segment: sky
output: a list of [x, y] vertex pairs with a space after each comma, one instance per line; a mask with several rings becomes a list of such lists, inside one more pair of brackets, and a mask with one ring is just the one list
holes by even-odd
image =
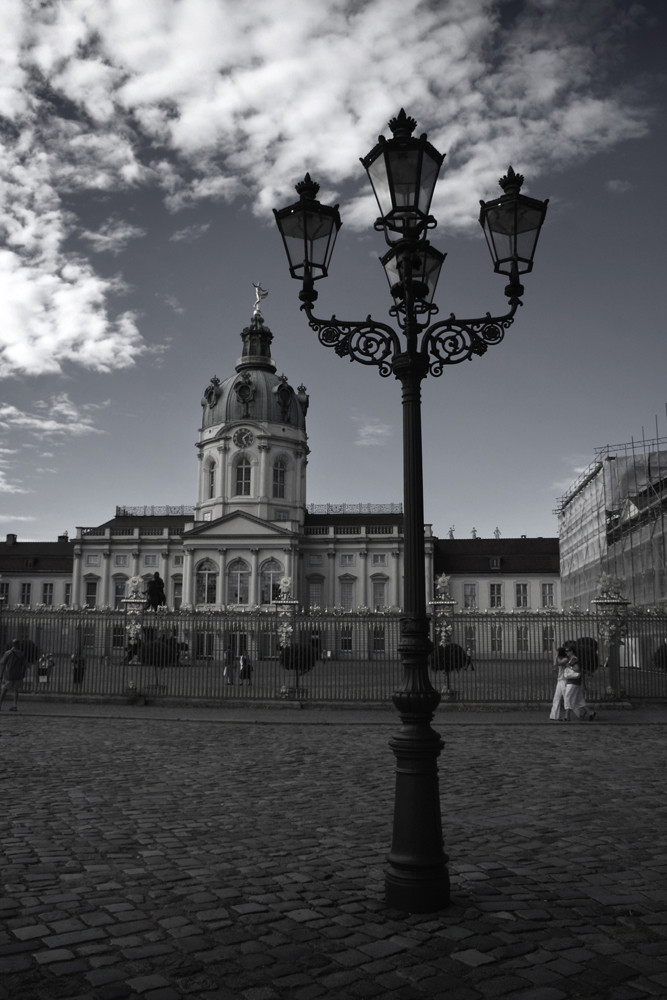
[[325, 203], [339, 203], [343, 221], [329, 276], [318, 284], [317, 316], [389, 321], [389, 289], [378, 259], [387, 248], [373, 228], [378, 209], [360, 161], [402, 106], [445, 157], [431, 210], [439, 222], [430, 242], [447, 255], [435, 297], [441, 318], [504, 314], [504, 277], [495, 275], [478, 220], [480, 199], [494, 198], [509, 164], [525, 176], [524, 193], [550, 202], [532, 273], [525, 276], [524, 304], [502, 343], [423, 384], [425, 517], [438, 535], [555, 536], [557, 502], [602, 446], [667, 435], [665, 364], [665, 140], [667, 5], [657, 0], [141, 0], [3, 0], [0, 70], [0, 535], [15, 533], [22, 540], [45, 540], [111, 519], [117, 505], [194, 505], [202, 393], [212, 377], [232, 376], [259, 282], [270, 292], [261, 305], [278, 371], [309, 390], [308, 503], [392, 503], [402, 501], [400, 384], [321, 346], [302, 313], [271, 210], [296, 200], [294, 186], [309, 170]]

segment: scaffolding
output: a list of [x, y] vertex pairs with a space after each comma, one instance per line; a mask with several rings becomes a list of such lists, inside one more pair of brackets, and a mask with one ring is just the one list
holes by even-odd
[[667, 504], [667, 438], [657, 436], [652, 439], [605, 446], [595, 450], [596, 458], [561, 499], [555, 512], [558, 516], [561, 560], [561, 582], [563, 606], [587, 607], [597, 594], [597, 583], [603, 571], [622, 580], [624, 595], [636, 606], [667, 606], [666, 539]]

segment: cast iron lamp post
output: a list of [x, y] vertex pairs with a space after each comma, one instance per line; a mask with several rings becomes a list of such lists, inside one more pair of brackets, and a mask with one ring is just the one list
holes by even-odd
[[385, 883], [387, 904], [407, 912], [431, 912], [443, 908], [449, 900], [449, 879], [442, 835], [437, 760], [444, 743], [430, 725], [441, 696], [431, 685], [428, 673], [431, 646], [426, 605], [421, 415], [421, 381], [428, 375], [441, 376], [443, 368], [485, 353], [489, 345], [498, 344], [512, 323], [523, 293], [518, 275], [529, 272], [547, 204], [520, 194], [523, 178], [510, 168], [500, 183], [503, 195], [481, 205], [480, 219], [497, 272], [507, 275], [508, 312], [504, 316], [467, 319], [450, 318], [428, 325], [437, 308], [432, 302], [444, 255], [430, 245], [425, 236], [437, 223], [428, 212], [443, 157], [427, 140], [426, 134], [413, 138], [416, 122], [402, 111], [389, 124], [393, 138], [382, 138], [363, 160], [381, 211], [374, 229], [383, 230], [389, 249], [381, 259], [394, 303], [389, 311], [401, 332], [368, 316], [365, 320], [318, 319], [312, 312], [317, 296], [313, 282], [327, 275], [336, 237], [341, 224], [338, 208], [323, 205], [316, 199], [319, 188], [308, 175], [296, 188], [300, 201], [274, 213], [287, 251], [291, 276], [302, 281], [301, 306], [324, 347], [333, 347], [339, 356], [378, 367], [382, 376], [394, 375], [402, 385], [404, 494], [404, 609], [399, 650], [405, 675], [393, 698], [402, 726], [389, 743], [397, 761], [392, 848], [387, 860]]

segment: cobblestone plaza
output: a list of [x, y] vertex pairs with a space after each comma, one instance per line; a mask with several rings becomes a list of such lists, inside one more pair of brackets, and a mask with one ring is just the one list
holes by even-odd
[[440, 767], [442, 814], [452, 882], [452, 905], [440, 914], [410, 916], [384, 907], [383, 862], [390, 843], [393, 802], [393, 758], [386, 744], [398, 724], [392, 709], [344, 713], [289, 709], [227, 710], [50, 704], [23, 700], [16, 715], [1, 712], [3, 834], [0, 963], [0, 1000], [112, 1000], [120, 997], [267, 1000], [366, 997], [541, 1000], [629, 1000], [667, 996], [667, 807], [665, 792], [667, 714], [660, 709], [606, 712], [596, 724], [549, 724], [544, 713], [440, 713], [435, 725], [446, 741]]

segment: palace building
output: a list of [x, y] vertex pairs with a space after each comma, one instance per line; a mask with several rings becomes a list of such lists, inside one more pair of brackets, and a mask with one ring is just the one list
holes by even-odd
[[[5, 605], [70, 605], [76, 607], [121, 607], [131, 578], [141, 578], [144, 588], [156, 572], [164, 582], [167, 606], [212, 609], [269, 606], [280, 596], [280, 580], [289, 577], [293, 599], [305, 608], [399, 610], [403, 603], [403, 513], [401, 504], [306, 504], [308, 394], [303, 384], [294, 389], [285, 375], [278, 375], [271, 354], [272, 335], [257, 306], [250, 323], [241, 333], [242, 351], [233, 375], [221, 380], [214, 374], [204, 391], [198, 443], [198, 478], [192, 489], [197, 501], [188, 507], [116, 507], [115, 515], [101, 525], [79, 527], [73, 541], [64, 536], [54, 543], [21, 542], [12, 534], [0, 546], [0, 601]], [[448, 574], [458, 607], [559, 607], [558, 539], [437, 540], [428, 524], [424, 526], [427, 601], [433, 597], [435, 575]]]
[[[198, 445], [199, 465], [197, 501], [193, 508], [117, 508], [115, 517], [100, 526], [78, 528], [74, 548], [72, 603], [90, 606], [118, 606], [133, 575], [148, 580], [156, 571], [164, 581], [168, 605], [218, 608], [270, 605], [279, 595], [279, 581], [286, 576], [292, 580], [292, 595], [302, 606], [339, 607], [344, 609], [400, 607], [402, 600], [402, 509], [400, 505], [306, 505], [306, 469], [308, 452], [306, 421], [309, 399], [304, 385], [293, 388], [285, 375], [278, 375], [271, 354], [272, 334], [258, 310], [242, 333], [243, 350], [233, 375], [223, 380], [214, 375], [204, 392]], [[428, 527], [426, 537], [428, 589], [432, 588], [432, 541]]]

